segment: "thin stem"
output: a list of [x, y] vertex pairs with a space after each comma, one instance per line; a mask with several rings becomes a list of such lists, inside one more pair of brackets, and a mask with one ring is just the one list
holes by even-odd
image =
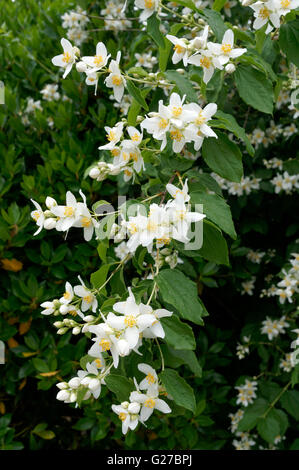
[[164, 370], [164, 358], [159, 342], [157, 338], [155, 338], [155, 340], [159, 350], [161, 358], [161, 366], [163, 372]]
[[262, 416], [262, 418], [266, 418], [266, 417], [271, 410], [279, 400], [281, 397], [287, 390], [291, 384], [291, 382], [290, 380], [282, 390], [271, 403], [266, 411]]

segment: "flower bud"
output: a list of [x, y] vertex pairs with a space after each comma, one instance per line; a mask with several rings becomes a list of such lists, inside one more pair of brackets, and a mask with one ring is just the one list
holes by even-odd
[[48, 196], [46, 199], [45, 203], [48, 209], [52, 209], [53, 207], [57, 205], [57, 203], [55, 199], [51, 197]]
[[58, 322], [54, 322], [54, 326], [57, 328], [62, 328], [64, 325], [64, 323], [60, 321], [56, 321]]
[[83, 320], [86, 322], [91, 322], [96, 319], [95, 318], [93, 315], [88, 315], [84, 317], [83, 316]]
[[89, 377], [85, 377], [81, 380], [81, 384], [85, 386], [89, 386], [89, 382], [90, 383], [92, 379]]
[[44, 227], [46, 230], [50, 230], [55, 228], [56, 224], [56, 219], [52, 218], [49, 218], [44, 221]]
[[67, 314], [69, 310], [69, 307], [66, 305], [61, 305], [59, 309], [60, 313], [63, 315]]
[[94, 378], [95, 379], [91, 379], [89, 385], [88, 384], [89, 389], [93, 391], [94, 390], [98, 388], [100, 384], [100, 381], [98, 379]]
[[91, 393], [88, 389], [85, 395], [84, 394], [83, 400], [86, 400], [90, 398], [91, 394]]
[[68, 387], [68, 383], [66, 382], [60, 382], [55, 385], [61, 390], [69, 388]]
[[77, 397], [77, 396], [76, 392], [72, 391], [74, 392], [71, 392], [69, 399], [69, 400], [71, 403], [76, 401]]
[[72, 333], [73, 335], [77, 335], [81, 332], [81, 328], [77, 326], [72, 329]]
[[138, 414], [140, 410], [140, 404], [135, 402], [134, 403], [130, 403], [128, 407], [128, 412], [132, 414]]
[[125, 356], [129, 354], [130, 348], [128, 342], [126, 340], [122, 339], [117, 342], [117, 346], [119, 351], [119, 353], [121, 356]]
[[80, 73], [85, 72], [87, 70], [87, 66], [83, 61], [79, 61], [81, 62], [76, 63], [76, 70]]
[[64, 401], [69, 399], [70, 393], [66, 390], [60, 390], [57, 394], [56, 398], [60, 401]]
[[236, 68], [234, 64], [227, 64], [225, 67], [225, 71], [230, 74], [235, 72]]
[[72, 378], [68, 383], [69, 385], [72, 389], [75, 389], [79, 387], [81, 383], [81, 380], [77, 377]]
[[73, 51], [76, 56], [80, 56], [80, 49], [76, 46], [74, 46], [73, 49]]
[[60, 328], [57, 332], [57, 334], [61, 335], [65, 334], [68, 330], [68, 328]]
[[127, 409], [130, 403], [127, 401], [125, 401], [121, 403], [121, 406], [125, 409]]
[[89, 176], [94, 179], [95, 179], [100, 175], [100, 171], [99, 169], [94, 167], [95, 168], [92, 168], [89, 172]]

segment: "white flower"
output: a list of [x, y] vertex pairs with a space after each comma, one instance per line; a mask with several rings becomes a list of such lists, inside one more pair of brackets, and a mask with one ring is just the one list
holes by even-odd
[[[119, 418], [122, 422], [122, 430], [123, 434], [126, 434], [128, 430], [129, 429], [133, 430], [137, 427], [139, 420], [138, 412], [136, 412], [138, 409], [138, 405], [140, 411], [140, 404], [138, 403], [132, 403], [130, 404], [129, 403], [127, 408], [125, 408], [121, 405], [112, 405], [112, 410], [117, 414]], [[132, 405], [130, 409], [133, 409], [133, 413], [130, 413], [129, 408], [131, 404]]]
[[58, 85], [56, 84], [48, 84], [41, 90], [41, 94], [42, 94], [44, 99], [48, 101], [59, 100], [60, 96], [59, 92], [57, 91], [58, 87]]
[[140, 20], [141, 22], [145, 21], [156, 11], [157, 11], [159, 4], [159, 0], [135, 0], [134, 6], [138, 8], [143, 10], [143, 11], [140, 15]]
[[123, 259], [128, 255], [129, 251], [128, 246], [127, 248], [127, 244], [124, 240], [123, 242], [119, 244], [119, 245], [114, 248], [116, 256], [120, 259], [122, 260]]
[[126, 86], [126, 81], [124, 77], [122, 75], [120, 71], [119, 66], [120, 54], [118, 54], [116, 61], [112, 59], [109, 65], [109, 71], [110, 73], [104, 82], [108, 88], [113, 88], [114, 96], [116, 100], [116, 101], [120, 102], [123, 96], [124, 90], [125, 84]]
[[96, 52], [95, 56], [86, 56], [82, 57], [82, 61], [91, 68], [89, 73], [94, 73], [104, 67], [105, 67], [110, 56], [110, 53], [108, 56], [106, 47], [103, 42], [98, 42], [96, 48]]
[[110, 312], [107, 317], [107, 323], [113, 328], [119, 331], [124, 331], [124, 339], [128, 342], [130, 349], [134, 349], [136, 346], [140, 335], [144, 330], [155, 322], [156, 319], [152, 312], [152, 307], [141, 303], [138, 305], [130, 288], [129, 289], [129, 297], [123, 302], [118, 302], [113, 305], [113, 311], [123, 314], [120, 316]]
[[226, 30], [222, 40], [222, 44], [219, 44], [210, 42], [209, 41], [207, 45], [209, 50], [213, 52], [217, 56], [219, 61], [222, 66], [228, 63], [230, 59], [234, 59], [244, 54], [248, 50], [245, 48], [234, 48], [234, 34], [232, 30]]
[[93, 293], [82, 284], [83, 285], [78, 285], [74, 287], [74, 292], [78, 297], [82, 298], [81, 307], [82, 312], [84, 312], [90, 309], [91, 308], [93, 312], [97, 312], [96, 311], [98, 304], [97, 300]]
[[71, 70], [74, 63], [75, 63], [76, 59], [77, 48], [73, 47], [71, 43], [67, 40], [67, 39], [63, 38], [61, 40], [61, 44], [63, 48], [63, 54], [58, 55], [53, 58], [52, 59], [52, 63], [56, 66], [63, 67], [65, 70], [63, 76], [63, 78], [65, 78]]
[[150, 387], [157, 386], [158, 388], [158, 377], [155, 370], [149, 365], [147, 364], [142, 363], [138, 364], [138, 369], [145, 374], [146, 374], [146, 377], [140, 382], [139, 387], [140, 390], [146, 390], [150, 388]]
[[41, 314], [45, 315], [49, 315], [55, 312], [56, 311], [58, 306], [59, 306], [59, 302], [57, 301], [46, 301], [39, 305], [44, 309], [41, 313]]
[[52, 207], [51, 211], [56, 217], [60, 217], [56, 224], [56, 230], [61, 231], [65, 231], [69, 229], [76, 222], [82, 211], [82, 203], [78, 203], [74, 195], [69, 191], [67, 191], [66, 196], [66, 206], [61, 206], [57, 205]]
[[103, 146], [98, 147], [99, 150], [113, 150], [118, 142], [119, 142], [123, 134], [123, 126], [124, 126], [123, 122], [119, 122], [112, 128], [111, 128], [107, 126], [105, 128], [107, 138], [109, 142], [109, 143]]
[[266, 31], [266, 35], [273, 30], [273, 25], [276, 29], [280, 27], [280, 21], [275, 4], [273, 0], [269, 0], [266, 2], [259, 1], [251, 5], [248, 6], [254, 10], [254, 14], [255, 20], [253, 24], [254, 29], [261, 29], [264, 25], [268, 23]]
[[65, 291], [62, 297], [59, 299], [60, 303], [64, 304], [64, 305], [68, 304], [72, 302], [74, 296], [73, 289], [70, 283], [68, 282], [66, 282], [65, 287]]
[[193, 55], [188, 59], [188, 63], [191, 64], [202, 67], [204, 75], [203, 78], [204, 83], [208, 83], [212, 77], [214, 72], [215, 68], [222, 70], [223, 68], [218, 58], [214, 56], [212, 51], [208, 49], [202, 51], [198, 54]]
[[148, 389], [146, 395], [136, 391], [130, 393], [130, 400], [141, 404], [142, 405], [140, 413], [140, 420], [143, 422], [147, 421], [152, 414], [155, 409], [159, 410], [163, 413], [170, 413], [171, 409], [165, 401], [158, 398], [158, 391], [157, 387], [152, 387]]
[[35, 235], [37, 235], [42, 230], [45, 219], [44, 213], [41, 208], [41, 207], [37, 202], [32, 199], [31, 200], [31, 201], [34, 205], [36, 208], [37, 209], [31, 212], [31, 216], [34, 220], [39, 228], [38, 229], [34, 234]]
[[182, 60], [183, 60], [184, 65], [186, 68], [188, 61], [188, 47], [185, 40], [183, 39], [178, 38], [172, 35], [168, 34], [166, 37], [173, 45], [174, 43], [174, 53], [172, 57], [172, 60], [173, 64], [176, 64]]

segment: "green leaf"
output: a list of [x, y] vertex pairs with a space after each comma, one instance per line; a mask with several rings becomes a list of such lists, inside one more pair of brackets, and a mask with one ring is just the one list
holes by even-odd
[[244, 142], [247, 150], [250, 155], [254, 155], [254, 149], [251, 144], [249, 139], [246, 134], [244, 128], [240, 127], [235, 119], [232, 115], [225, 113], [220, 110], [218, 110], [214, 117], [218, 119], [212, 122], [212, 127], [220, 128], [225, 129], [233, 133], [236, 137]]
[[[91, 429], [94, 425], [96, 422], [97, 421], [93, 418], [85, 417], [87, 418], [83, 418], [79, 419], [77, 423], [73, 426], [72, 427], [73, 429], [81, 431], [85, 431]], [[85, 392], [86, 394], [86, 389]]]
[[161, 318], [161, 323], [165, 332], [165, 342], [172, 347], [177, 350], [195, 350], [196, 346], [194, 335], [191, 327], [185, 323], [181, 322], [177, 316], [173, 315], [172, 317], [166, 318]]
[[104, 264], [100, 269], [90, 275], [90, 281], [94, 288], [97, 289], [101, 287], [104, 283], [106, 280], [109, 269], [111, 265], [109, 264]]
[[223, 133], [217, 132], [218, 138], [206, 138], [203, 143], [202, 152], [203, 157], [206, 163], [214, 172], [227, 179], [234, 182], [240, 182], [243, 175], [242, 157], [240, 150], [237, 145], [230, 141], [228, 137]]
[[299, 421], [299, 405], [298, 407], [299, 401], [299, 392], [295, 390], [289, 390], [291, 391], [286, 391], [282, 396], [280, 400], [282, 407], [292, 416], [298, 421]]
[[220, 13], [217, 11], [211, 10], [206, 8], [202, 11], [199, 11], [200, 16], [205, 19], [208, 24], [211, 28], [216, 37], [217, 41], [221, 42], [224, 34], [227, 29], [228, 29], [223, 20]]
[[214, 0], [214, 2], [212, 8], [212, 9], [216, 11], [220, 11], [224, 6], [227, 2], [227, 0]]
[[43, 439], [47, 440], [51, 440], [51, 439], [55, 438], [55, 433], [53, 431], [49, 430], [42, 430], [44, 431], [36, 432], [35, 430], [35, 434], [36, 434]]
[[163, 269], [155, 279], [158, 285], [163, 300], [177, 309], [181, 318], [192, 321], [194, 323], [201, 325], [203, 324], [202, 318], [203, 308], [198, 299], [196, 284], [185, 276], [182, 272], [175, 269]]
[[204, 258], [217, 264], [229, 265], [228, 253], [228, 249], [226, 241], [221, 232], [218, 228], [204, 219], [203, 230], [203, 244], [201, 248], [197, 253]]
[[195, 204], [203, 204], [203, 212], [207, 217], [209, 219], [220, 227], [224, 231], [234, 239], [237, 237], [234, 226], [229, 205], [225, 201], [223, 198], [215, 194], [210, 194], [200, 191], [196, 192], [193, 192], [190, 194], [191, 198], [191, 202]]
[[148, 33], [159, 47], [163, 49], [165, 48], [165, 43], [164, 38], [160, 30], [160, 21], [156, 15], [152, 14], [147, 20], [147, 31]]
[[197, 103], [198, 99], [197, 94], [191, 83], [189, 79], [175, 70], [167, 70], [165, 73], [166, 78], [170, 81], [176, 84], [178, 91], [181, 96], [186, 95], [186, 97], [188, 101]]
[[133, 382], [129, 380], [125, 377], [120, 375], [114, 374], [110, 374], [105, 378], [105, 382], [109, 390], [115, 394], [120, 402], [127, 401], [129, 400], [129, 396], [131, 392], [135, 389]]
[[[141, 106], [133, 97], [133, 100], [128, 113], [128, 125], [133, 126], [137, 125], [136, 124], [136, 120], [141, 107]], [[146, 88], [140, 91], [140, 92], [143, 98], [145, 98], [149, 92], [150, 90], [150, 88]]]
[[238, 431], [243, 432], [252, 430], [256, 425], [260, 417], [265, 413], [269, 406], [268, 401], [262, 398], [257, 398], [254, 403], [250, 405], [245, 409], [244, 414], [238, 425]]
[[33, 359], [32, 360], [33, 364], [36, 370], [43, 373], [49, 371], [49, 368], [45, 361], [39, 358], [35, 358]]
[[147, 111], [149, 109], [147, 104], [139, 89], [139, 88], [136, 87], [133, 82], [128, 79], [127, 80], [126, 85], [127, 89], [130, 94], [139, 104], [142, 107]]
[[244, 65], [239, 65], [234, 75], [237, 88], [240, 96], [246, 104], [264, 113], [272, 114], [273, 110], [273, 99], [274, 101], [273, 89], [271, 81], [267, 78], [265, 74], [257, 70], [250, 66]]
[[288, 59], [292, 62], [299, 68], [299, 56], [298, 52], [299, 48], [299, 19], [286, 23], [281, 26], [280, 31], [279, 40], [279, 44], [281, 48], [286, 55]]
[[267, 418], [263, 418], [258, 421], [257, 428], [258, 432], [262, 438], [268, 442], [273, 444], [275, 439], [280, 433], [280, 428], [279, 423], [276, 418], [274, 414], [273, 415], [270, 411], [266, 417]]
[[202, 369], [197, 359], [196, 355], [193, 351], [187, 350], [178, 350], [170, 348], [169, 348], [172, 355], [182, 360], [184, 364], [186, 364], [194, 374], [197, 378], [202, 376]]
[[160, 373], [159, 377], [165, 387], [167, 392], [171, 395], [173, 399], [176, 404], [185, 408], [193, 412], [194, 413], [196, 409], [196, 404], [194, 394], [192, 389], [184, 379], [175, 371], [171, 369], [166, 369]]

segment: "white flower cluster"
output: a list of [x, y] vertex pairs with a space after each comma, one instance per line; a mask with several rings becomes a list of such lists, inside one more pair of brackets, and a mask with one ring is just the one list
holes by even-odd
[[134, 6], [137, 8], [142, 10], [141, 15], [140, 13], [139, 19], [141, 22], [146, 21], [149, 17], [153, 15], [154, 12], [158, 11], [159, 7], [159, 0], [135, 0]]
[[182, 60], [185, 67], [189, 64], [195, 65], [201, 67], [203, 70], [203, 79], [204, 83], [208, 83], [214, 74], [215, 69], [222, 70], [224, 65], [226, 73], [233, 73], [235, 70], [235, 65], [229, 61], [238, 58], [248, 50], [245, 48], [234, 48], [234, 34], [232, 30], [227, 30], [224, 34], [221, 45], [218, 43], [208, 42], [209, 26], [206, 26], [200, 36], [196, 37], [190, 41], [184, 38], [178, 38], [172, 35], [165, 35], [174, 45], [174, 53], [171, 61], [176, 64]]
[[57, 204], [56, 200], [51, 197], [47, 197], [45, 203], [47, 207], [47, 211], [43, 211], [40, 205], [35, 201], [31, 199], [31, 200], [37, 210], [31, 211], [31, 216], [35, 221], [39, 228], [33, 235], [37, 235], [43, 228], [47, 230], [55, 229], [58, 231], [67, 231], [72, 227], [83, 228], [84, 238], [86, 241], [90, 241], [93, 235], [94, 229], [99, 224], [92, 216], [86, 204], [86, 198], [80, 189], [79, 192], [84, 202], [77, 202], [75, 197], [69, 190], [66, 194], [66, 205], [61, 206]]
[[23, 112], [20, 112], [21, 116], [21, 120], [24, 126], [28, 126], [30, 123], [30, 118], [29, 120], [30, 115], [34, 114], [36, 110], [42, 111], [42, 108], [40, 100], [34, 101], [34, 99], [30, 97], [27, 100], [26, 106]]
[[242, 295], [246, 294], [252, 296], [253, 294], [254, 286], [256, 278], [254, 275], [250, 280], [245, 281], [241, 283], [242, 288], [241, 292], [241, 296]]
[[274, 178], [270, 180], [275, 189], [274, 190], [276, 194], [280, 193], [281, 191], [287, 193], [285, 194], [290, 194], [298, 189], [299, 189], [299, 174], [291, 175], [286, 171], [282, 174], [277, 174]]
[[122, 18], [123, 14], [122, 12], [125, 4], [120, 4], [119, 0], [108, 0], [105, 4], [105, 8], [100, 11], [100, 14], [105, 17], [104, 22], [104, 29], [116, 32], [124, 30], [131, 27], [132, 23], [124, 18]]
[[60, 99], [60, 93], [56, 90], [58, 90], [58, 85], [56, 84], [47, 84], [41, 91], [41, 93], [46, 101], [56, 101]]
[[210, 103], [203, 109], [196, 103], [184, 104], [185, 96], [181, 99], [177, 93], [172, 93], [169, 100], [169, 105], [165, 106], [162, 99], [159, 102], [158, 112], [152, 112], [141, 122], [141, 127], [147, 130], [148, 133], [153, 135], [154, 139], [162, 141], [161, 150], [165, 148], [167, 144], [167, 135], [169, 134], [170, 138], [173, 142], [172, 147], [173, 151], [177, 153], [181, 152], [185, 144], [193, 141], [195, 151], [199, 150], [205, 137], [217, 137], [216, 133], [206, 124], [217, 111], [217, 105], [214, 103]]
[[227, 180], [212, 172], [211, 175], [217, 182], [222, 189], [228, 191], [228, 194], [233, 195], [241, 196], [245, 194], [248, 195], [255, 190], [259, 190], [260, 186], [261, 178], [257, 178], [254, 176], [247, 176], [242, 178], [240, 183], [235, 182], [231, 182]]
[[243, 344], [237, 343], [236, 353], [239, 360], [243, 359], [246, 355], [247, 354], [249, 354], [249, 347], [250, 337], [243, 336], [245, 337], [241, 338], [243, 339]]
[[107, 135], [108, 144], [99, 147], [99, 150], [109, 150], [114, 158], [113, 164], [100, 161], [93, 167], [89, 170], [89, 176], [94, 179], [101, 181], [109, 175], [116, 175], [123, 171], [124, 174], [124, 179], [127, 183], [134, 175], [134, 171], [138, 173], [144, 168], [144, 162], [139, 147], [142, 141], [143, 135], [138, 129], [132, 126], [127, 126], [127, 132], [130, 138], [131, 139], [123, 139], [124, 123], [119, 121], [113, 128], [105, 127]]
[[247, 254], [246, 256], [248, 260], [249, 260], [253, 263], [260, 264], [262, 259], [265, 255], [267, 253], [258, 251], [250, 250]]
[[[78, 315], [80, 317], [86, 322], [92, 322], [95, 318], [94, 316], [90, 315], [85, 316], [85, 312], [91, 309], [95, 313], [98, 306], [98, 303], [93, 291], [87, 288], [79, 275], [80, 284], [72, 287], [70, 283], [66, 281], [65, 287], [65, 291], [60, 299], [55, 299], [52, 301], [46, 301], [40, 305], [44, 309], [41, 313], [45, 315], [49, 315], [53, 314], [53, 316], [70, 314], [74, 317]], [[58, 328], [71, 327], [74, 325], [68, 323], [60, 324], [63, 322], [58, 322], [54, 325]], [[59, 334], [62, 334], [66, 331], [58, 331]]]
[[265, 296], [270, 297], [275, 296], [279, 296], [279, 300], [281, 304], [284, 304], [287, 299], [290, 303], [293, 302], [293, 296], [298, 293], [299, 275], [299, 253], [292, 253], [289, 262], [289, 268], [283, 269], [282, 272], [282, 279], [277, 285], [273, 284], [267, 289], [263, 289], [261, 293], [261, 297]]
[[106, 367], [104, 357], [100, 356], [92, 362], [86, 364], [86, 370], [79, 370], [76, 377], [74, 377], [68, 382], [61, 382], [56, 385], [60, 390], [57, 395], [57, 399], [66, 403], [73, 403], [78, 402], [78, 395], [81, 394], [81, 400], [87, 400], [92, 396], [97, 399], [100, 395], [101, 391], [101, 385], [105, 383], [104, 378], [109, 372], [109, 368]]
[[62, 18], [62, 27], [67, 29], [67, 35], [68, 39], [75, 43], [78, 47], [86, 40], [88, 36], [85, 28], [89, 20], [88, 16], [86, 15], [86, 11], [83, 11], [81, 7], [77, 6], [76, 10], [69, 11], [62, 15], [61, 20]]
[[234, 387], [239, 391], [236, 403], [237, 405], [240, 404], [246, 407], [253, 402], [254, 398], [256, 398], [257, 383], [256, 381], [251, 381], [247, 379], [246, 379], [244, 385]]
[[152, 69], [155, 64], [157, 64], [158, 61], [156, 57], [152, 56], [152, 52], [150, 51], [151, 52], [146, 52], [141, 54], [137, 53], [135, 53], [135, 57], [137, 61], [135, 65], [136, 66]]
[[[299, 4], [299, 0], [269, 0], [265, 1], [260, 1], [248, 6], [254, 10], [254, 14], [255, 20], [253, 24], [253, 28], [257, 30], [261, 28], [267, 24], [266, 35], [270, 32], [275, 28], [280, 28], [280, 18], [285, 16], [292, 10], [298, 8]], [[245, 0], [241, 3], [244, 5], [248, 5], [248, 0]]]
[[129, 233], [129, 239], [127, 243], [127, 247], [130, 253], [134, 253], [139, 245], [146, 247], [149, 253], [152, 252], [154, 241], [157, 248], [161, 248], [165, 245], [169, 244], [172, 238], [185, 244], [190, 241], [190, 237], [189, 232], [192, 222], [197, 222], [203, 219], [205, 215], [198, 212], [191, 212], [190, 208], [187, 181], [187, 179], [182, 190], [171, 184], [166, 185], [167, 190], [173, 198], [163, 205], [151, 204], [148, 215], [142, 215], [139, 210], [138, 216], [129, 216], [129, 221], [122, 221], [120, 232]]
[[264, 159], [263, 162], [263, 163], [267, 169], [277, 169], [282, 170], [283, 166], [283, 160], [279, 159], [275, 157], [269, 160]]
[[136, 391], [131, 392], [129, 399], [130, 401], [123, 402], [119, 405], [112, 405], [112, 409], [118, 416], [122, 423], [122, 430], [123, 434], [127, 433], [128, 429], [135, 430], [140, 421], [143, 425], [150, 417], [155, 409], [166, 414], [171, 412], [171, 409], [165, 401], [159, 398], [159, 394], [165, 395], [165, 391], [158, 382], [158, 377], [156, 371], [148, 364], [140, 363], [137, 368], [147, 376], [138, 385], [135, 379]]
[[262, 324], [261, 333], [267, 335], [269, 340], [271, 341], [274, 337], [276, 337], [280, 334], [286, 333], [285, 332], [285, 328], [289, 327], [289, 322], [288, 324], [285, 320], [285, 316], [283, 316], [278, 320], [273, 320], [268, 317], [265, 318], [267, 319], [262, 322]]
[[232, 443], [235, 448], [235, 450], [251, 450], [251, 447], [255, 445], [256, 443], [256, 441], [254, 441], [248, 432], [237, 432], [236, 435], [236, 437], [240, 438], [240, 440], [234, 439]]
[[282, 370], [286, 372], [290, 372], [294, 366], [292, 362], [292, 353], [287, 353], [286, 355], [285, 353], [285, 358], [282, 358], [280, 361], [279, 366]]

